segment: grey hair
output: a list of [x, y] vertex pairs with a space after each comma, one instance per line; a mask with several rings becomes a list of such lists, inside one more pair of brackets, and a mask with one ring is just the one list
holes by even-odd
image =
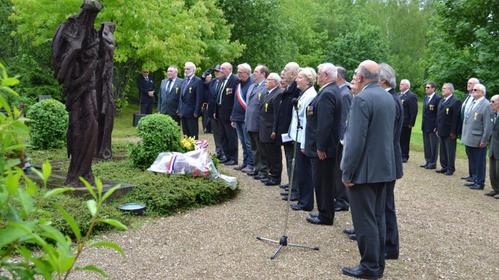
[[274, 79], [277, 83], [278, 84], [282, 83], [281, 82], [281, 77], [276, 73], [274, 72], [269, 74], [267, 79]]
[[196, 71], [196, 67], [194, 63], [190, 62], [186, 62], [185, 65], [185, 66], [189, 66], [193, 68], [194, 74]]
[[454, 87], [452, 83], [446, 83], [443, 85], [445, 85], [452, 91], [450, 92], [454, 92]]
[[312, 86], [315, 82], [317, 75], [315, 69], [314, 69], [310, 67], [304, 67], [306, 68], [301, 68], [298, 73], [302, 73], [303, 76], [308, 80]]
[[169, 66], [168, 69], [171, 69], [169, 68], [174, 69], [178, 74], [178, 70], [176, 66]]
[[251, 70], [252, 70], [250, 65], [247, 63], [242, 63], [244, 64], [240, 64], [239, 63], [238, 68], [241, 67], [248, 73], [251, 74]]
[[474, 86], [479, 88], [479, 90], [481, 90], [484, 94], [485, 96], [486, 94], [486, 87], [482, 84], [477, 84]]
[[396, 75], [394, 69], [389, 65], [385, 63], [381, 63], [380, 65], [379, 63], [380, 68], [379, 77], [379, 81], [386, 81], [386, 82], [390, 87], [395, 88], [396, 86]]
[[318, 66], [318, 68], [322, 68], [322, 72], [324, 73], [325, 72], [329, 74], [335, 81], [337, 78], [338, 72], [336, 67], [331, 63], [323, 63]]
[[345, 82], [347, 79], [347, 72], [345, 68], [341, 67], [339, 67], [338, 65], [337, 70], [338, 75], [342, 77]]
[[405, 83], [410, 89], [411, 86], [410, 81], [408, 79], [405, 79], [401, 80], [401, 83]]

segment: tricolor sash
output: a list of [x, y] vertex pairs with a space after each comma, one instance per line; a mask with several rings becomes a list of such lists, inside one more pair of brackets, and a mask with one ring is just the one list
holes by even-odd
[[237, 87], [236, 93], [237, 95], [238, 100], [240, 104], [243, 108], [245, 111], [246, 109], [246, 101], [241, 89], [241, 84], [239, 83]]

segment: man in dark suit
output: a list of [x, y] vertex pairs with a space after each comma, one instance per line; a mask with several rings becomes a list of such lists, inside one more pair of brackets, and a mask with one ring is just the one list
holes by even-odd
[[266, 185], [279, 185], [281, 181], [282, 165], [282, 155], [280, 146], [276, 145], [276, 137], [277, 139], [275, 116], [279, 107], [279, 104], [281, 99], [282, 91], [279, 86], [280, 80], [280, 76], [276, 73], [270, 73], [265, 82], [268, 93], [264, 96], [262, 98], [260, 105], [259, 134], [259, 139], [263, 144], [263, 154], [265, 154], [270, 168], [268, 177], [260, 180]]
[[149, 73], [149, 70], [144, 69], [141, 76], [137, 80], [137, 85], [139, 90], [140, 98], [140, 114], [151, 114], [153, 106], [154, 100], [154, 94], [156, 90], [155, 84], [152, 79], [148, 77]]
[[195, 76], [196, 66], [191, 62], [186, 62], [184, 68], [184, 72], [185, 78], [182, 86], [178, 112], [182, 122], [182, 126], [183, 134], [196, 139], [198, 139], [199, 127], [198, 118], [201, 114], [201, 108], [204, 99], [203, 95], [204, 91], [204, 86], [203, 82], [199, 77]]
[[417, 97], [410, 90], [410, 82], [406, 79], [402, 79], [399, 86], [400, 92], [400, 97], [404, 110], [404, 118], [402, 131], [401, 135], [400, 144], [401, 145], [403, 162], [407, 162], [409, 158], [410, 140], [412, 129], [414, 127], [416, 118], [418, 111], [418, 104]]
[[442, 169], [435, 171], [438, 173], [442, 173], [446, 175], [452, 175], [455, 171], [455, 165], [456, 145], [461, 106], [461, 101], [453, 95], [453, 87], [449, 84], [444, 84], [442, 91], [442, 98], [438, 107], [436, 134], [440, 140], [440, 162]]
[[238, 165], [238, 146], [237, 133], [235, 128], [231, 126], [231, 121], [236, 91], [240, 81], [237, 75], [232, 74], [233, 69], [231, 63], [226, 62], [221, 65], [221, 72], [223, 77], [218, 89], [217, 90], [217, 106], [214, 118], [219, 120], [220, 135], [222, 143], [222, 147], [227, 160], [224, 165]]
[[[485, 180], [487, 147], [492, 129], [491, 112], [488, 100], [485, 98], [486, 94], [486, 87], [480, 84], [476, 84], [473, 89], [473, 103], [465, 116], [463, 124], [461, 141], [466, 147], [467, 154], [469, 155], [468, 159], [468, 163], [472, 173], [473, 182], [464, 185], [476, 190], [483, 190]], [[453, 88], [451, 84], [447, 84], [450, 88], [453, 92]]]
[[162, 114], [166, 114], [173, 118], [180, 126], [180, 118], [177, 114], [179, 102], [180, 92], [183, 83], [183, 79], [178, 78], [178, 69], [174, 66], [170, 66], [167, 71], [167, 75], [168, 79], [161, 80], [160, 93], [158, 99], [158, 113]]
[[422, 124], [422, 128], [424, 148], [425, 163], [419, 166], [426, 169], [436, 169], [436, 165], [438, 156], [438, 148], [439, 140], [435, 132], [436, 128], [438, 107], [440, 103], [441, 98], [436, 92], [436, 83], [430, 82], [426, 84], [425, 90], [426, 94], [424, 100], [423, 109]]
[[[210, 123], [215, 144], [217, 157], [221, 163], [226, 162], [227, 160], [224, 154], [222, 147], [219, 128], [219, 120], [214, 119], [213, 117], [215, 113], [217, 104], [216, 102], [217, 98], [217, 88], [223, 77], [220, 71], [221, 64], [217, 64], [214, 68], [211, 68], [211, 74], [205, 75], [205, 92], [206, 96], [205, 99], [208, 104], [206, 114]], [[212, 73], [215, 77], [213, 79]]]
[[[284, 148], [288, 178], [288, 184], [284, 185], [289, 187], [289, 182], [291, 174], [291, 169], [294, 151], [294, 142], [282, 142], [282, 134], [287, 134], [290, 126], [293, 112], [293, 106], [291, 102], [293, 98], [298, 98], [300, 94], [300, 89], [297, 88], [297, 85], [295, 80], [298, 74], [300, 67], [296, 62], [288, 62], [286, 65], [282, 73], [285, 79], [280, 82], [286, 84], [286, 86], [281, 97], [280, 104], [277, 112], [276, 121], [276, 132], [277, 136], [276, 141], [276, 145], [282, 145]], [[298, 200], [299, 193], [298, 188], [298, 180], [295, 180], [291, 189], [292, 193], [291, 198], [292, 201]], [[284, 200], [288, 199], [287, 194], [281, 198]], [[296, 173], [298, 172], [295, 168]]]
[[489, 164], [489, 172], [492, 190], [492, 191], [484, 195], [492, 197], [499, 199], [499, 124], [498, 126], [499, 120], [498, 116], [499, 106], [499, 95], [494, 95], [491, 99], [490, 106], [493, 111], [491, 122], [493, 122], [492, 135], [490, 143], [489, 156], [490, 157]]
[[396, 114], [396, 107], [392, 96], [379, 85], [379, 67], [377, 63], [368, 60], [361, 63], [355, 72], [351, 83], [352, 91], [356, 95], [353, 99], [345, 135], [345, 143], [341, 167], [343, 174], [342, 179], [349, 195], [351, 212], [361, 258], [359, 266], [353, 268], [343, 267], [342, 272], [347, 275], [359, 278], [373, 279], [382, 278], [385, 265], [385, 229], [386, 183], [396, 180], [395, 154], [393, 145]]
[[263, 65], [258, 65], [254, 70], [253, 74], [254, 84], [251, 85], [248, 90], [247, 103], [247, 108], [245, 118], [246, 129], [250, 137], [251, 147], [254, 157], [254, 171], [246, 173], [250, 176], [252, 176], [256, 179], [262, 179], [268, 177], [269, 167], [267, 161], [267, 156], [263, 153], [264, 149], [263, 144], [259, 139], [260, 104], [263, 102], [268, 91], [265, 85], [265, 81], [268, 75], [268, 68]]
[[341, 92], [339, 88], [334, 82], [337, 78], [337, 71], [335, 66], [330, 63], [325, 63], [318, 66], [317, 79], [317, 84], [321, 87], [315, 98], [311, 102], [306, 111], [305, 144], [305, 155], [310, 158], [312, 169], [313, 182], [315, 190], [317, 203], [318, 215], [313, 217], [305, 218], [309, 223], [327, 225], [333, 225], [335, 213], [335, 199], [334, 170], [337, 145], [340, 139], [341, 129], [341, 117], [342, 113]]
[[[467, 83], [467, 91], [468, 93], [465, 98], [462, 104], [461, 111], [461, 121], [458, 127], [458, 134], [461, 135], [462, 133], [462, 125], [464, 121], [464, 118], [470, 108], [474, 98], [473, 97], [472, 95], [473, 89], [475, 85], [480, 83], [478, 79], [476, 78], [470, 78]], [[461, 177], [461, 179], [465, 180], [469, 182], [473, 182], [472, 171], [470, 166], [469, 165], [468, 174], [470, 175]], [[467, 156], [469, 159], [469, 156], [467, 152], [466, 150]]]

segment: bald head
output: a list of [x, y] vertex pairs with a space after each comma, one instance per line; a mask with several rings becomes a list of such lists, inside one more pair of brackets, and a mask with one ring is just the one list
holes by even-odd
[[371, 60], [366, 60], [359, 64], [357, 69], [354, 74], [351, 84], [351, 90], [353, 94], [359, 93], [367, 84], [375, 82], [379, 82], [379, 65], [375, 62]]
[[300, 69], [299, 65], [295, 62], [290, 62], [288, 63], [287, 63], [283, 71], [284, 71], [284, 74], [286, 82], [290, 83], [295, 79], [298, 74], [299, 69]]
[[227, 62], [226, 62], [221, 65], [221, 72], [224, 78], [228, 77], [232, 72], [233, 68], [231, 64]]
[[478, 79], [476, 78], [470, 78], [467, 83], [467, 91], [471, 94], [473, 89], [475, 85], [480, 83]]

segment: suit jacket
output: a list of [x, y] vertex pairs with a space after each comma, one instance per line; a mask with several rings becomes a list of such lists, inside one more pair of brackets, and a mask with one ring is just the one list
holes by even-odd
[[351, 103], [353, 96], [350, 90], [346, 84], [340, 89], [341, 91], [342, 111], [341, 123], [342, 123], [341, 127], [341, 132], [340, 139], [343, 139], [345, 130], [346, 128], [346, 124], [347, 116], [350, 110]]
[[202, 80], [197, 76], [193, 75], [190, 82], [188, 83], [186, 78], [183, 82], [179, 104], [179, 113], [181, 118], [194, 118], [194, 114], [201, 116], [201, 107], [203, 103], [204, 99], [203, 92], [204, 94], [204, 84]]
[[401, 101], [398, 93], [392, 88], [388, 91], [392, 96], [395, 102], [396, 114], [394, 125], [394, 142], [393, 140], [394, 147], [395, 159], [396, 175], [396, 179], [399, 179], [403, 177], [403, 171], [402, 156], [400, 142], [400, 138], [402, 129], [403, 119], [403, 109]]
[[393, 144], [394, 140], [394, 127], [396, 116], [395, 104], [391, 95], [387, 92], [377, 83], [370, 83], [362, 91], [353, 98], [346, 131], [345, 136], [343, 155], [341, 163], [341, 169], [343, 172], [342, 179], [346, 182], [358, 184], [390, 182], [396, 179], [395, 157]]
[[437, 124], [436, 128], [439, 136], [444, 137], [448, 137], [452, 134], [457, 135], [458, 133], [459, 120], [461, 111], [461, 101], [453, 95], [444, 103], [444, 98], [441, 98], [438, 107]]
[[496, 112], [492, 112], [491, 115], [491, 121], [493, 124], [493, 126], [491, 134], [490, 146], [489, 153], [489, 157], [495, 159], [499, 159], [499, 119], [496, 114]]
[[[239, 98], [237, 94], [237, 89], [235, 93], [233, 109], [231, 116], [232, 116], [232, 121], [237, 122], [244, 122], [246, 112], [247, 108], [247, 103], [248, 99], [247, 97], [249, 88], [253, 83], [249, 77], [246, 81], [240, 81], [241, 91], [241, 100], [239, 100]], [[244, 108], [242, 104], [244, 104], [242, 103], [246, 102], [246, 108]]]
[[266, 97], [262, 96], [263, 100], [261, 99], [260, 107], [259, 134], [259, 138], [260, 142], [265, 143], [275, 143], [280, 135], [276, 135], [276, 139], [271, 139], [271, 134], [274, 132], [276, 115], [279, 107], [279, 103], [281, 99], [282, 90], [278, 87], [268, 93]]
[[406, 127], [410, 125], [413, 126], [415, 125], [415, 122], [418, 111], [418, 101], [416, 96], [409, 90], [408, 90], [405, 95], [406, 96], [401, 97], [400, 96], [404, 111], [404, 115], [403, 126]]
[[176, 116], [177, 110], [178, 112], [179, 99], [183, 82], [184, 80], [177, 77], [172, 83], [174, 84], [169, 86], [172, 88], [167, 92], [168, 79], [161, 80], [160, 93], [158, 96], [158, 111], [162, 114], [166, 114]]
[[293, 109], [292, 100], [294, 98], [298, 98], [300, 93], [300, 89], [298, 89], [295, 81], [293, 81], [282, 94], [281, 97], [280, 104], [278, 110], [275, 125], [277, 126], [273, 129], [277, 134], [276, 145], [283, 145], [281, 135], [288, 132], [291, 121]]
[[[230, 122], [233, 109], [236, 92], [239, 83], [239, 79], [237, 75], [231, 74], [228, 79], [224, 84], [220, 85], [220, 89], [217, 89], [217, 102], [218, 106], [216, 108], [216, 114], [215, 112], [217, 118], [223, 121]], [[221, 104], [219, 103], [221, 98]], [[221, 87], [223, 85], [223, 89]]]
[[434, 132], [434, 131], [437, 126], [437, 121], [438, 107], [442, 98], [441, 98], [436, 92], [430, 101], [431, 102], [426, 102], [427, 94], [424, 99], [423, 109], [422, 124], [422, 128], [423, 132], [428, 132], [426, 133]]
[[311, 102], [307, 109], [306, 115], [307, 121], [305, 136], [305, 154], [309, 157], [318, 157], [317, 150], [325, 152], [328, 158], [336, 158], [336, 148], [340, 139], [342, 106], [341, 99], [341, 92], [338, 86], [334, 83], [330, 83], [321, 89], [317, 94], [317, 95]]
[[148, 82], [142, 75], [138, 77], [137, 81], [137, 85], [139, 90], [140, 98], [140, 103], [143, 104], [154, 103], [154, 97], [150, 97], [148, 94], [149, 91], [156, 91], [156, 88], [152, 78], [149, 77]]
[[481, 142], [488, 144], [492, 128], [491, 116], [493, 117], [489, 102], [486, 98], [482, 98], [481, 100], [477, 102], [465, 117], [462, 130], [462, 135], [461, 139], [463, 144], [467, 146], [477, 148]]
[[[302, 93], [298, 100], [297, 111], [298, 109], [298, 117], [294, 107], [292, 113], [292, 118], [288, 134], [293, 140], [301, 144], [301, 149], [305, 149], [305, 133], [307, 124], [306, 120], [307, 114], [307, 109], [313, 99], [317, 96], [317, 92], [313, 86], [310, 86], [306, 91]], [[299, 117], [300, 124], [302, 128], [298, 130], [297, 125], [298, 125], [298, 119]], [[297, 137], [297, 130], [299, 135]]]
[[261, 101], [266, 95], [268, 91], [265, 86], [265, 79], [259, 84], [253, 84], [248, 88], [247, 99], [247, 108], [245, 118], [245, 127], [247, 131], [254, 132], [258, 132], [259, 128], [260, 110], [260, 105]]
[[216, 111], [217, 104], [216, 102], [217, 92], [216, 90], [220, 81], [215, 78], [208, 82], [204, 82], [205, 92], [205, 100], [208, 104], [208, 107], [206, 112], [209, 117], [212, 118]]

